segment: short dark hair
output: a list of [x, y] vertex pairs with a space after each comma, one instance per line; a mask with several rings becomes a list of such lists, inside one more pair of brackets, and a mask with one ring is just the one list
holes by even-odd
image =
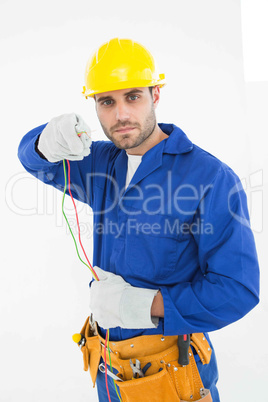
[[152, 94], [152, 91], [154, 87], [155, 86], [150, 86], [149, 89], [151, 95], [153, 98]]

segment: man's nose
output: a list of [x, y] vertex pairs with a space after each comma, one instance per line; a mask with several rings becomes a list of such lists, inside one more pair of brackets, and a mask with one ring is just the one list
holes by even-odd
[[128, 120], [130, 118], [130, 114], [129, 110], [128, 105], [127, 105], [123, 102], [118, 102], [116, 105], [116, 119], [121, 121]]

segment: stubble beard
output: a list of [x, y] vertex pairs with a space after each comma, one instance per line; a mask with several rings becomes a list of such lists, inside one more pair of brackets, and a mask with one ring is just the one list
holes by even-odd
[[[119, 141], [116, 137], [117, 133], [111, 134], [109, 130], [100, 122], [100, 123], [105, 134], [115, 145], [118, 149], [125, 149], [125, 150], [137, 147], [141, 144], [148, 138], [152, 135], [156, 125], [156, 117], [154, 108], [152, 102], [152, 107], [145, 121], [143, 129], [133, 142], [132, 136], [131, 132], [130, 134], [121, 135], [121, 140]], [[122, 128], [128, 126], [134, 127], [140, 130], [140, 125], [134, 124], [130, 122], [125, 122], [117, 128]]]

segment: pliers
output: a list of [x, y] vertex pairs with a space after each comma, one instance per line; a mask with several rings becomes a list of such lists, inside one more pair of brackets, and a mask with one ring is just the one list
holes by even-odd
[[139, 360], [137, 358], [136, 361], [135, 365], [132, 361], [132, 359], [130, 359], [130, 365], [132, 369], [133, 375], [133, 379], [136, 378], [144, 377], [144, 374], [142, 370], [141, 369], [141, 364]]

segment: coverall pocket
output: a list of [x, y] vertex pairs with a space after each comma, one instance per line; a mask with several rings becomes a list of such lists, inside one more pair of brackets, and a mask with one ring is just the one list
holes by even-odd
[[155, 374], [141, 378], [129, 380], [123, 382], [115, 381], [118, 386], [119, 386], [122, 399], [122, 401], [133, 402], [141, 401], [144, 402], [150, 402], [154, 400], [158, 400], [162, 402], [173, 402], [180, 401], [174, 386], [168, 373], [165, 366], [161, 371]]
[[170, 226], [172, 228], [173, 222], [171, 223], [169, 218], [163, 215], [156, 215], [140, 214], [134, 219], [129, 220], [128, 224], [129, 230], [126, 242], [126, 252], [128, 264], [132, 271], [141, 277], [148, 278], [148, 274], [152, 279], [165, 278], [170, 274], [174, 272], [178, 258], [178, 254], [179, 240], [177, 235], [170, 230]]

